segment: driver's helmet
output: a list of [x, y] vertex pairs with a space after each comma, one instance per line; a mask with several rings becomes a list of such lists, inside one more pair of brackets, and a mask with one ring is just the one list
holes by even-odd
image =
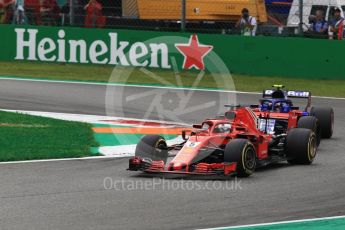
[[274, 107], [274, 110], [277, 112], [287, 113], [290, 112], [290, 107], [288, 103], [284, 102], [277, 102]]
[[262, 101], [260, 108], [261, 111], [271, 111], [273, 106], [273, 103], [271, 101], [265, 100], [266, 101]]
[[231, 128], [231, 124], [225, 123], [227, 124], [218, 124], [214, 129], [214, 133], [226, 133], [230, 132]]
[[289, 104], [287, 103], [283, 103], [281, 111], [283, 113], [289, 113], [291, 109]]
[[274, 108], [275, 112], [281, 112], [282, 108], [282, 102], [276, 102]]

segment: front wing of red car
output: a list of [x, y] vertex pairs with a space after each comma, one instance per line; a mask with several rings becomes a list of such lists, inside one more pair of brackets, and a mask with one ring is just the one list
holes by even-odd
[[198, 163], [191, 166], [185, 166], [178, 170], [174, 170], [166, 166], [164, 161], [153, 161], [149, 159], [137, 157], [132, 157], [134, 158], [129, 159], [129, 166], [128, 170], [133, 171], [142, 171], [148, 173], [156, 173], [154, 174], [161, 173], [177, 174], [196, 175], [222, 175], [227, 176], [234, 175], [236, 171], [237, 163], [233, 162], [229, 163], [225, 162], [221, 163]]

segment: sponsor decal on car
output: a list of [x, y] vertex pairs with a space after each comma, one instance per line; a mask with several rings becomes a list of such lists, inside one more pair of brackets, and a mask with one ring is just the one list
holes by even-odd
[[266, 131], [267, 131], [268, 134], [274, 134], [275, 125], [276, 121], [275, 119], [260, 119], [259, 126], [259, 130], [263, 132]]
[[197, 142], [187, 141], [185, 145], [186, 146], [192, 148], [194, 148], [198, 146], [201, 142]]
[[287, 94], [289, 97], [297, 97], [308, 98], [310, 96], [310, 92], [304, 91], [288, 91]]

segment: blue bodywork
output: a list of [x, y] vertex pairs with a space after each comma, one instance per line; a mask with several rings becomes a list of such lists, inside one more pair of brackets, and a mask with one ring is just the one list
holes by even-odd
[[265, 0], [265, 3], [267, 11], [269, 14], [273, 14], [284, 15], [287, 17], [289, 14], [293, 0]]
[[[289, 113], [291, 110], [296, 109], [294, 110], [299, 109], [298, 107], [294, 107], [292, 101], [288, 98], [290, 97], [301, 98], [306, 98], [310, 99], [311, 95], [311, 93], [310, 92], [302, 91], [286, 91], [281, 89], [285, 87], [282, 85], [276, 85], [272, 86], [277, 88], [276, 89], [272, 89], [266, 90], [263, 91], [263, 97], [264, 98], [260, 99], [260, 103], [259, 107], [260, 111], [267, 111], [285, 113]], [[307, 116], [310, 114], [306, 111], [304, 112], [303, 112], [302, 116]]]
[[260, 100], [260, 110], [263, 111], [273, 111], [278, 112], [287, 113], [291, 111], [292, 104], [291, 100], [285, 99], [270, 99], [264, 98]]

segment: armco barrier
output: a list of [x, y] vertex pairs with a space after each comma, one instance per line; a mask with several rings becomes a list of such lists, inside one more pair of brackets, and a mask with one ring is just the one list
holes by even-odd
[[[6, 61], [23, 60], [50, 62], [57, 62], [99, 64], [139, 66], [168, 69], [172, 68], [168, 52], [176, 48], [174, 44], [167, 44], [167, 36], [183, 36], [182, 40], [177, 37], [176, 43], [188, 43], [191, 34], [127, 30], [119, 30], [49, 27], [22, 27], [7, 25], [0, 25], [1, 38], [0, 47], [0, 60]], [[200, 43], [213, 46], [213, 50], [223, 61], [233, 73], [260, 76], [279, 76], [309, 78], [324, 78], [345, 79], [345, 67], [344, 63], [345, 47], [345, 41], [307, 39], [303, 38], [246, 37], [223, 35], [201, 34], [197, 36]], [[182, 67], [183, 55], [175, 55], [178, 65]], [[144, 55], [152, 55], [148, 62], [140, 61]], [[154, 42], [146, 45], [141, 42], [154, 38]], [[209, 59], [205, 58], [206, 69]]]

